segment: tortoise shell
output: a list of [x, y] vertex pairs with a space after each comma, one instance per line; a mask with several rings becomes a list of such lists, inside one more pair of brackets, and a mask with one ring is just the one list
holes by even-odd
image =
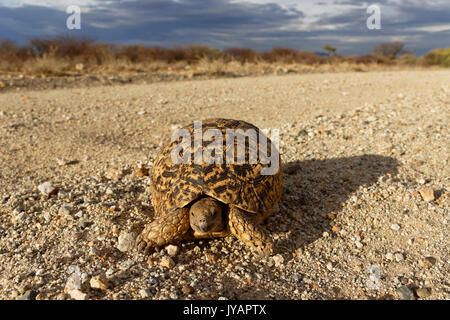
[[[269, 214], [280, 200], [282, 188], [282, 177], [280, 156], [277, 149], [278, 165], [276, 173], [269, 175], [260, 174], [263, 168], [268, 168], [270, 164], [262, 163], [260, 157], [254, 161], [250, 161], [250, 153], [258, 150], [257, 142], [261, 134], [267, 142], [267, 150], [271, 150], [271, 141], [255, 126], [244, 121], [227, 119], [210, 119], [201, 122], [202, 134], [208, 129], [214, 129], [222, 134], [223, 142], [221, 146], [223, 163], [195, 163], [195, 154], [203, 153], [214, 140], [203, 139], [202, 143], [195, 144], [190, 138], [184, 140], [180, 137], [167, 143], [156, 157], [151, 174], [151, 185], [152, 199], [155, 210], [156, 217], [165, 215], [179, 208], [185, 207], [198, 198], [204, 196], [209, 196], [229, 205], [235, 206], [249, 213], [260, 213], [264, 215]], [[245, 131], [252, 128], [256, 134], [246, 139], [245, 150], [245, 162], [228, 164], [225, 157], [227, 150], [226, 137], [227, 129], [241, 129]], [[173, 159], [172, 152], [177, 145], [186, 148], [183, 150], [190, 150], [190, 163], [178, 163]], [[182, 128], [194, 138], [194, 123]], [[235, 160], [236, 160], [238, 139], [234, 139], [233, 143]]]

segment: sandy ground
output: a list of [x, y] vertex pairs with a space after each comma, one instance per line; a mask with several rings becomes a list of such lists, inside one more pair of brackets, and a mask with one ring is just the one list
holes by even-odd
[[[134, 84], [34, 91], [6, 92], [0, 95], [0, 299], [47, 299], [218, 299], [449, 299], [449, 151], [450, 70], [268, 76], [233, 79], [195, 80], [147, 84]], [[133, 173], [141, 164], [150, 168], [162, 143], [176, 127], [198, 120], [215, 117], [243, 119], [259, 127], [280, 129], [282, 159], [286, 170], [283, 198], [277, 210], [264, 224], [278, 246], [275, 254], [267, 258], [259, 258], [232, 237], [179, 244], [174, 248], [162, 248], [148, 257], [133, 252], [127, 242], [153, 216], [148, 177]], [[37, 187], [48, 180], [54, 189], [51, 195], [44, 195]]]

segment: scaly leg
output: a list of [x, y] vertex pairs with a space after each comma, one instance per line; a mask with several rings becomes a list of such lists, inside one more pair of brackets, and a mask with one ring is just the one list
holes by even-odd
[[136, 240], [137, 247], [139, 251], [143, 250], [148, 251], [153, 248], [182, 240], [188, 237], [188, 231], [190, 227], [189, 220], [189, 208], [180, 208], [175, 211], [157, 218], [147, 225]]
[[256, 218], [252, 216], [252, 213], [248, 213], [238, 208], [231, 206], [229, 213], [229, 223], [230, 231], [232, 234], [246, 245], [255, 250], [260, 254], [267, 255], [271, 254], [273, 251], [273, 243], [265, 229], [260, 225], [257, 222]]

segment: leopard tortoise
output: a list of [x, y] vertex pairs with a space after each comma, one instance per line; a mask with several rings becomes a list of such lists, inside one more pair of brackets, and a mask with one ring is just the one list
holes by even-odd
[[[181, 143], [180, 139], [171, 141], [164, 146], [156, 158], [151, 173], [151, 186], [152, 200], [155, 212], [155, 219], [147, 225], [137, 239], [138, 250], [147, 250], [168, 244], [188, 240], [221, 237], [231, 234], [258, 253], [267, 255], [273, 252], [273, 244], [265, 228], [261, 225], [267, 216], [272, 213], [280, 199], [282, 190], [282, 173], [279, 153], [275, 148], [278, 164], [274, 174], [261, 175], [261, 170], [268, 167], [267, 162], [263, 163], [259, 157], [254, 161], [249, 161], [253, 144], [263, 133], [255, 126], [244, 121], [227, 119], [212, 119], [201, 122], [203, 132], [211, 128], [225, 137], [229, 129], [241, 129], [246, 133], [249, 128], [258, 134], [254, 136], [248, 135], [248, 139], [245, 143], [245, 160], [238, 163], [230, 163], [216, 161], [216, 163], [174, 162], [171, 155], [175, 147]], [[190, 149], [190, 156], [204, 151], [216, 138], [196, 144], [189, 140], [185, 147]], [[195, 125], [191, 124], [182, 128], [194, 137]], [[223, 150], [222, 157], [230, 147], [223, 143], [219, 150]], [[267, 151], [271, 148], [272, 142], [265, 135]], [[232, 143], [237, 151], [238, 139], [233, 138]]]

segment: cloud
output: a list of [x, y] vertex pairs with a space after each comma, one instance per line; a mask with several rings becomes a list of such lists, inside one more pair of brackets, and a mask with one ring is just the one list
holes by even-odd
[[[309, 1], [285, 0], [152, 0], [145, 1], [121, 0], [102, 1], [96, 0], [63, 1], [49, 0], [4, 0], [0, 6], [0, 38], [8, 37], [23, 43], [30, 37], [69, 34], [84, 35], [105, 42], [133, 43], [137, 42], [152, 45], [170, 46], [192, 44], [203, 44], [222, 48], [237, 46], [252, 47], [258, 50], [266, 50], [276, 46], [285, 46], [314, 51], [320, 50], [325, 43], [338, 46], [343, 54], [356, 54], [370, 52], [376, 43], [401, 39], [405, 42], [407, 49], [412, 49], [418, 54], [423, 54], [433, 48], [447, 46], [442, 40], [449, 39], [448, 16], [450, 9], [450, 2], [439, 0], [384, 0], [363, 2], [355, 0], [313, 0]], [[68, 16], [65, 11], [65, 7], [76, 2], [82, 7], [82, 30], [70, 31], [66, 29], [66, 20]], [[372, 3], [380, 4], [382, 30], [367, 30], [366, 25], [367, 14], [365, 8]]]

